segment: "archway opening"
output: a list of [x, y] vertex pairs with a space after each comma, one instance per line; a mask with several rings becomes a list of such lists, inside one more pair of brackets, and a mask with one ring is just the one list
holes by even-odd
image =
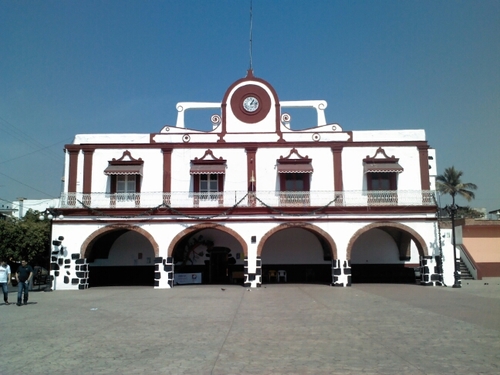
[[409, 234], [399, 228], [389, 227], [379, 227], [370, 229], [359, 236], [354, 243], [351, 252], [351, 265], [352, 283], [375, 283], [414, 284], [416, 281], [416, 274], [415, 270], [419, 267], [419, 252], [416, 245]]
[[89, 287], [108, 286], [154, 286], [154, 265], [155, 255], [153, 247], [149, 240], [143, 235], [135, 231], [122, 228], [105, 232], [94, 239], [90, 244], [86, 252], [89, 271]]
[[186, 234], [178, 240], [173, 249], [172, 254], [175, 266], [174, 285], [197, 284], [236, 284], [243, 285], [244, 279], [244, 254], [243, 249], [239, 241], [229, 233], [212, 227], [204, 227], [194, 230]]
[[262, 279], [263, 283], [285, 282], [290, 283], [306, 283], [329, 284], [332, 282], [332, 250], [326, 240], [313, 231], [302, 227], [292, 227], [277, 231], [270, 236], [265, 242], [261, 253], [262, 267]]

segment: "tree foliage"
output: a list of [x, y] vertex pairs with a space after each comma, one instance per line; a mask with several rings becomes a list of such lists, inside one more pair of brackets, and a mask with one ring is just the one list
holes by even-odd
[[40, 265], [46, 267], [48, 264], [50, 248], [50, 221], [46, 220], [42, 221], [38, 218], [39, 213], [30, 209], [22, 219], [10, 218], [6, 218], [6, 220], [0, 220], [0, 258], [4, 258], [10, 262], [16, 262], [25, 259], [32, 265]]
[[483, 212], [481, 212], [475, 209], [468, 206], [464, 207], [458, 207], [457, 214], [458, 217], [468, 218], [475, 219], [479, 218], [483, 218], [484, 216]]
[[456, 170], [453, 165], [452, 167], [446, 168], [443, 175], [440, 175], [436, 177], [437, 182], [436, 187], [438, 191], [445, 194], [448, 194], [452, 197], [453, 205], [455, 205], [455, 197], [458, 195], [464, 198], [468, 201], [475, 198], [475, 194], [472, 190], [477, 190], [477, 185], [470, 183], [464, 183], [460, 180], [464, 172]]

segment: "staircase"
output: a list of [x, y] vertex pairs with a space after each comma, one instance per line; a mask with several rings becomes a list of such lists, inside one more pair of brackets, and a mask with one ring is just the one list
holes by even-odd
[[460, 259], [460, 272], [461, 276], [460, 276], [462, 280], [474, 280], [474, 278], [463, 261], [464, 260]]

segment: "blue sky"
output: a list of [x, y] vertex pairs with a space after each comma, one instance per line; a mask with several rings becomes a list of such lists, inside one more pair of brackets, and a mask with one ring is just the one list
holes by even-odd
[[[11, 200], [20, 197], [39, 199], [60, 196], [63, 167], [63, 147], [78, 133], [153, 133], [176, 120], [175, 104], [180, 101], [201, 101], [220, 102], [229, 84], [245, 76], [249, 66], [250, 0], [172, 1], [168, 0], [46, 1], [0, 0], [0, 198]], [[326, 121], [339, 123], [344, 130], [425, 129], [429, 143], [437, 151], [438, 173], [453, 165], [464, 172], [463, 182], [475, 182], [479, 188], [471, 207], [485, 207], [488, 211], [500, 208], [500, 0], [465, 1], [457, 0], [383, 1], [327, 0], [287, 1], [253, 0], [253, 66], [255, 75], [272, 83], [281, 100], [325, 99], [328, 103]], [[312, 123], [307, 112], [305, 117], [292, 114], [295, 127], [309, 127]], [[206, 127], [204, 118], [187, 116], [188, 126], [195, 128]]]

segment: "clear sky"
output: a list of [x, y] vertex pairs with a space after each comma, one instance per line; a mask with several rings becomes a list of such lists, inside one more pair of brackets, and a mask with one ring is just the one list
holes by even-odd
[[[167, 124], [174, 125], [177, 113], [175, 106], [178, 101], [220, 102], [229, 85], [244, 76], [249, 66], [250, 0], [162, 0], [52, 1], [0, 0], [0, 198], [12, 200], [18, 197], [40, 199], [60, 196], [64, 144], [71, 143], [76, 133], [155, 133]], [[255, 75], [272, 83], [281, 100], [325, 99], [328, 103], [326, 114], [328, 123], [339, 123], [344, 130], [425, 129], [430, 146], [437, 150], [438, 174], [451, 165], [464, 172], [463, 181], [477, 183], [476, 200], [469, 204], [473, 207], [483, 207], [490, 211], [500, 207], [500, 0], [431, 0], [407, 1], [317, 0], [289, 1], [253, 0], [253, 67]], [[310, 127], [311, 122], [292, 115], [294, 127]], [[202, 120], [187, 117], [188, 127], [205, 127]]]

